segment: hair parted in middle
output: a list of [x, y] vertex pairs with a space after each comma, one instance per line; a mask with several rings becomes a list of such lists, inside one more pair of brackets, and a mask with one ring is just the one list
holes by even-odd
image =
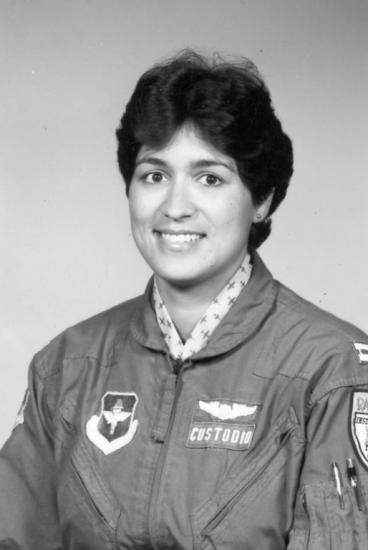
[[[293, 171], [293, 156], [291, 140], [284, 132], [272, 106], [270, 94], [255, 65], [248, 58], [238, 58], [234, 61], [228, 61], [216, 54], [208, 58], [192, 50], [185, 50], [174, 57], [155, 65], [141, 76], [127, 105], [116, 133], [118, 141], [118, 164], [126, 185], [127, 195], [134, 172], [137, 155], [142, 145], [159, 149], [165, 146], [179, 129], [186, 123], [192, 124], [200, 137], [223, 153], [234, 159], [241, 179], [250, 192], [255, 205], [260, 204], [273, 192], [269, 215], [273, 213], [285, 196], [289, 181]], [[271, 221], [268, 216], [264, 221], [252, 224], [248, 247], [252, 252], [270, 235]]]

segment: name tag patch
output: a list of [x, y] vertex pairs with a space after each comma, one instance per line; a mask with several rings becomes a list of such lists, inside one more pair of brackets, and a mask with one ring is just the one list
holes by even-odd
[[199, 400], [196, 406], [190, 426], [189, 432], [186, 444], [187, 447], [198, 448], [214, 447], [235, 450], [248, 450], [251, 444], [255, 428], [255, 419], [258, 408], [258, 405], [251, 405], [244, 403], [237, 403], [226, 400]]

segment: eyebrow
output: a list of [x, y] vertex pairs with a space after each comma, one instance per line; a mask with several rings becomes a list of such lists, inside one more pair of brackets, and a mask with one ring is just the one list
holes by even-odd
[[141, 159], [137, 160], [136, 161], [135, 165], [136, 167], [142, 164], [152, 164], [163, 167], [167, 167], [167, 163], [161, 159], [156, 157], [142, 157]]
[[[207, 168], [217, 166], [221, 166], [226, 168], [230, 171], [234, 173], [236, 172], [236, 167], [234, 167], [232, 163], [228, 163], [223, 161], [212, 159], [199, 159], [190, 163], [190, 168], [194, 169], [199, 168]], [[169, 165], [165, 161], [158, 157], [151, 157], [143, 157], [136, 161], [136, 167], [142, 164], [152, 164], [166, 169]]]

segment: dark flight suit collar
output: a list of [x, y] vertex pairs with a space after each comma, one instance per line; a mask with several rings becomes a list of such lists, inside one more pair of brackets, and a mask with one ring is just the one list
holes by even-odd
[[[196, 359], [210, 358], [227, 352], [251, 337], [258, 329], [273, 307], [276, 296], [276, 285], [270, 273], [259, 256], [255, 254], [253, 260], [253, 268], [250, 280], [230, 310], [212, 334], [206, 347], [192, 357]], [[154, 309], [151, 303], [153, 281], [152, 277], [147, 286], [143, 297], [133, 317], [130, 327], [131, 332], [136, 340], [142, 345], [153, 350], [167, 352], [167, 348], [156, 319]]]

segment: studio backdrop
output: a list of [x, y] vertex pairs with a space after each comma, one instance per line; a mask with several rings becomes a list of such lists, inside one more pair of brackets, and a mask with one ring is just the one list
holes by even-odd
[[1, 308], [0, 333], [2, 356], [0, 375], [0, 445], [9, 434], [27, 384], [27, 368], [33, 354], [64, 328], [143, 291], [150, 273], [136, 251], [131, 236], [124, 187], [117, 169], [115, 131], [125, 104], [140, 74], [155, 62], [188, 46], [206, 53], [216, 51], [250, 57], [257, 64], [271, 90], [276, 111], [293, 142], [295, 154], [295, 171], [287, 198], [274, 217], [272, 236], [259, 251], [274, 276], [309, 300], [368, 331], [368, 188], [367, 184], [368, 4], [365, 0], [100, 0], [1, 0], [0, 5], [0, 56], [1, 70], [0, 133]]

